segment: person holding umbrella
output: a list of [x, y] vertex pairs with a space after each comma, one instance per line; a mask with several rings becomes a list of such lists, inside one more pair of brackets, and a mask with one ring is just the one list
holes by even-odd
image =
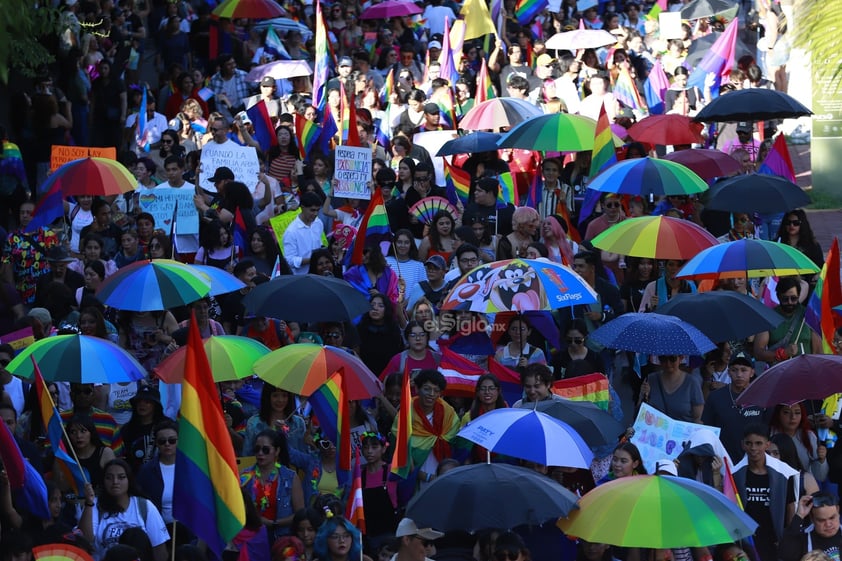
[[805, 307], [799, 303], [799, 299], [801, 287], [799, 280], [794, 277], [786, 277], [779, 280], [775, 288], [775, 293], [780, 304], [774, 309], [784, 317], [784, 321], [773, 330], [758, 334], [755, 338], [753, 348], [753, 353], [756, 358], [769, 364], [774, 364], [800, 354], [821, 353], [822, 346], [820, 337], [805, 323]]

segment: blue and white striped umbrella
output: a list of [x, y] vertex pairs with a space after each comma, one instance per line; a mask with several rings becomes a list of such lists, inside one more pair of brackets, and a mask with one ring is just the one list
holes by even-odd
[[593, 459], [593, 454], [583, 439], [571, 426], [548, 415], [535, 410], [503, 408], [493, 410], [478, 417], [461, 429], [458, 435], [493, 452], [529, 461], [546, 466], [558, 466], [588, 469]]

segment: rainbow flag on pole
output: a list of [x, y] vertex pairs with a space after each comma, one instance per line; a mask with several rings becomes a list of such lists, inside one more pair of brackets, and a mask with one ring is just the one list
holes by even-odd
[[[595, 135], [590, 172], [590, 178], [594, 177], [604, 169], [617, 162], [616, 154], [614, 150], [613, 138], [604, 103], [600, 110], [595, 131]], [[592, 214], [600, 196], [600, 192], [587, 188], [579, 217], [579, 225]]]
[[408, 475], [412, 468], [409, 453], [409, 445], [412, 434], [412, 398], [410, 390], [410, 374], [407, 367], [405, 368], [402, 385], [401, 401], [397, 416], [396, 446], [391, 465], [391, 472], [396, 474], [405, 479]]
[[350, 417], [348, 400], [345, 395], [344, 369], [340, 369], [331, 376], [310, 398], [321, 429], [325, 437], [337, 444], [338, 464], [338, 469], [346, 471], [351, 470], [351, 452]]
[[326, 94], [325, 89], [328, 79], [329, 49], [327, 34], [327, 30], [322, 12], [320, 0], [317, 0], [316, 4], [315, 25], [315, 52], [314, 56], [315, 64], [312, 86], [314, 105], [319, 111], [323, 110], [326, 102]]
[[613, 93], [616, 99], [631, 109], [645, 109], [645, 105], [642, 101], [636, 85], [630, 74], [628, 69], [621, 67], [619, 74], [613, 88]]
[[219, 557], [226, 546], [245, 526], [245, 511], [234, 450], [223, 415], [221, 404], [195, 318], [193, 313], [188, 335], [182, 391], [182, 401], [173, 496], [173, 516], [208, 544], [209, 548]]
[[321, 129], [315, 122], [311, 121], [296, 113], [295, 116], [295, 131], [297, 143], [299, 150], [299, 154], [302, 160], [307, 160], [310, 153], [318, 140]]
[[504, 208], [508, 203], [517, 206], [517, 197], [514, 179], [510, 172], [505, 172], [498, 175], [498, 180], [500, 187], [497, 198], [497, 208]]
[[548, 0], [518, 0], [515, 9], [515, 16], [518, 22], [522, 25], [528, 25], [533, 22], [539, 13], [549, 6]]
[[463, 206], [468, 204], [471, 184], [471, 177], [469, 173], [461, 169], [455, 167], [448, 163], [447, 159], [443, 159], [447, 198], [452, 204], [456, 205], [458, 200], [462, 202]]
[[805, 316], [806, 323], [820, 335], [822, 340], [822, 353], [827, 354], [834, 354], [834, 349], [832, 343], [834, 333], [838, 325], [834, 308], [842, 304], [842, 285], [840, 281], [840, 258], [838, 238], [834, 237], [831, 247], [828, 252], [818, 280], [815, 289], [809, 299]]
[[353, 524], [365, 535], [366, 530], [366, 525], [363, 500], [363, 493], [361, 477], [360, 456], [360, 451], [358, 447], [355, 452], [355, 460], [351, 490], [346, 509], [345, 517]]
[[479, 104], [495, 97], [494, 90], [488, 74], [488, 68], [486, 60], [483, 57], [481, 64], [480, 70], [477, 76], [477, 81], [475, 97], [475, 104]]
[[392, 237], [381, 189], [374, 189], [367, 209], [363, 217], [357, 234], [346, 256], [346, 265], [357, 265], [362, 263], [364, 247], [371, 245], [377, 245], [385, 241], [391, 241]]

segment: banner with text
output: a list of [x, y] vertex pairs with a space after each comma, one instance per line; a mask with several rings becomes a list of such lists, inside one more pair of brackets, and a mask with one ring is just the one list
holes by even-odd
[[665, 458], [675, 459], [683, 450], [682, 445], [685, 441], [689, 441], [691, 437], [698, 429], [703, 428], [709, 430], [719, 437], [721, 431], [719, 427], [709, 426], [675, 420], [658, 410], [643, 402], [633, 427], [635, 432], [630, 441], [638, 447], [645, 467], [648, 473], [654, 473], [656, 462]]
[[366, 148], [347, 146], [338, 146], [335, 151], [335, 170], [334, 177], [338, 180], [338, 184], [334, 187], [334, 198], [370, 199], [371, 195], [369, 188], [369, 183], [372, 179], [372, 152], [370, 148]]
[[[243, 182], [251, 189], [258, 178], [260, 167], [255, 148], [250, 146], [241, 146], [229, 140], [223, 144], [211, 142], [202, 147], [200, 186], [207, 191], [215, 193], [216, 189], [215, 185], [209, 181], [219, 167], [228, 167], [233, 173], [236, 181]], [[181, 232], [180, 225], [179, 221], [179, 231]]]
[[95, 147], [75, 146], [53, 145], [51, 150], [50, 171], [54, 171], [66, 163], [79, 159], [90, 157], [96, 157], [116, 160], [116, 149], [113, 147]]
[[155, 221], [155, 227], [168, 233], [172, 231], [172, 219], [177, 203], [178, 209], [176, 217], [177, 223], [177, 235], [199, 234], [199, 214], [194, 204], [193, 199], [195, 191], [193, 187], [186, 183], [182, 188], [164, 187], [156, 187], [152, 189], [138, 189], [139, 205], [142, 212], [147, 212], [153, 216]]

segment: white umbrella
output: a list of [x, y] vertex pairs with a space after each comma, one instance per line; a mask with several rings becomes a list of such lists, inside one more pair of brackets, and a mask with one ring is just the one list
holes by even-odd
[[299, 31], [302, 35], [305, 42], [313, 35], [313, 32], [305, 25], [289, 18], [280, 17], [262, 21], [255, 24], [254, 27], [257, 30], [262, 32], [271, 27], [277, 32], [282, 33], [286, 33], [290, 31]]
[[613, 45], [617, 42], [617, 38], [606, 30], [578, 29], [555, 34], [545, 42], [546, 49], [559, 50], [568, 50], [574, 52], [579, 49], [598, 48], [605, 46]]
[[302, 60], [281, 60], [272, 62], [253, 68], [246, 76], [246, 81], [259, 82], [264, 76], [270, 76], [276, 79], [287, 79], [300, 76], [309, 76], [314, 73], [307, 62]]

